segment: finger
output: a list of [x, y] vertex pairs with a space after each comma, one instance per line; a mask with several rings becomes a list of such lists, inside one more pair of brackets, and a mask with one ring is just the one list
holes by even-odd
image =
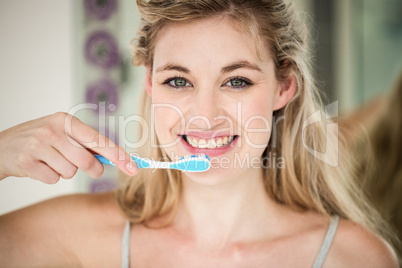
[[69, 138], [71, 138], [76, 141], [81, 145], [86, 148], [90, 149], [95, 152], [102, 155], [111, 161], [121, 170], [128, 175], [134, 175], [138, 169], [134, 162], [131, 158], [128, 153], [126, 153], [122, 147], [118, 146], [108, 138], [82, 122], [74, 116], [67, 114], [65, 121], [65, 130]]
[[41, 155], [37, 157], [51, 168], [63, 178], [66, 179], [70, 179], [75, 175], [77, 171], [77, 167], [68, 160], [58, 151], [55, 148], [51, 147], [47, 147], [46, 149], [42, 151]]
[[68, 140], [64, 139], [56, 144], [55, 143], [55, 148], [60, 152], [62, 152], [63, 156], [74, 165], [79, 168], [91, 177], [96, 178], [100, 177], [104, 173], [104, 168], [102, 164], [85, 148], [81, 145], [72, 139]]
[[41, 181], [48, 184], [54, 184], [58, 182], [61, 176], [46, 164], [40, 161], [39, 161], [35, 163], [35, 167], [31, 170], [27, 177], [29, 177], [36, 180]]

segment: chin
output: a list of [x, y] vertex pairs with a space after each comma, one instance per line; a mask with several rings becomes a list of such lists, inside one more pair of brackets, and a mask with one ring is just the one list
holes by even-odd
[[247, 170], [243, 169], [234, 169], [232, 165], [225, 167], [219, 167], [219, 163], [214, 165], [211, 164], [211, 168], [205, 172], [183, 172], [183, 180], [191, 180], [191, 181], [201, 185], [215, 186], [224, 184], [234, 180], [240, 176], [242, 176], [241, 174]]

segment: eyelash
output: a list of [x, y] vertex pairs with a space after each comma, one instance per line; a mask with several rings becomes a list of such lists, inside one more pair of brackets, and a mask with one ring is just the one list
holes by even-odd
[[[241, 90], [253, 85], [253, 83], [248, 79], [243, 77], [237, 76], [235, 77], [230, 78], [225, 82], [224, 82], [222, 86], [227, 86], [235, 90]], [[185, 78], [178, 76], [176, 77], [169, 78], [162, 83], [162, 84], [175, 89], [176, 90], [181, 90], [185, 87], [188, 87], [187, 83], [191, 86], [192, 86]], [[171, 84], [171, 82], [175, 82], [173, 81], [177, 79], [184, 80], [186, 83], [186, 85], [184, 86], [176, 86]], [[234, 80], [239, 80], [243, 83], [242, 84], [241, 86], [236, 86], [226, 85], [229, 83]]]
[[192, 86], [184, 77], [178, 76], [177, 77], [169, 78], [162, 83], [162, 84], [175, 89], [176, 90], [181, 90], [185, 87], [187, 87], [187, 85], [183, 86], [176, 86], [169, 83], [174, 82], [174, 80], [178, 79], [183, 80], [188, 84], [191, 86]]
[[234, 80], [239, 80], [243, 83], [242, 84], [241, 86], [233, 86], [229, 85], [229, 87], [235, 90], [242, 90], [248, 88], [248, 87], [253, 85], [253, 83], [248, 79], [244, 77], [238, 76], [230, 78], [224, 83], [224, 87], [225, 86], [229, 83]]

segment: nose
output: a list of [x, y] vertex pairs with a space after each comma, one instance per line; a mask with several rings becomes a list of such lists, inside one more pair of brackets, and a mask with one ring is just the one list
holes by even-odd
[[193, 125], [193, 128], [204, 129], [212, 129], [215, 125], [219, 124], [223, 120], [215, 117], [223, 115], [223, 109], [219, 92], [219, 89], [213, 88], [203, 88], [199, 88], [195, 93], [191, 101], [191, 115], [189, 119], [188, 119], [190, 124]]

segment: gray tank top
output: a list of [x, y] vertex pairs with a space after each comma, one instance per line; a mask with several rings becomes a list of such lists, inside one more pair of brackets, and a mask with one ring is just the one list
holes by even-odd
[[[336, 215], [331, 217], [327, 232], [320, 249], [317, 255], [314, 263], [312, 268], [320, 268], [324, 262], [328, 253], [334, 237], [338, 226], [339, 221], [339, 217], [340, 216]], [[131, 222], [127, 221], [123, 232], [122, 241], [122, 268], [129, 268], [130, 236], [130, 223]]]

